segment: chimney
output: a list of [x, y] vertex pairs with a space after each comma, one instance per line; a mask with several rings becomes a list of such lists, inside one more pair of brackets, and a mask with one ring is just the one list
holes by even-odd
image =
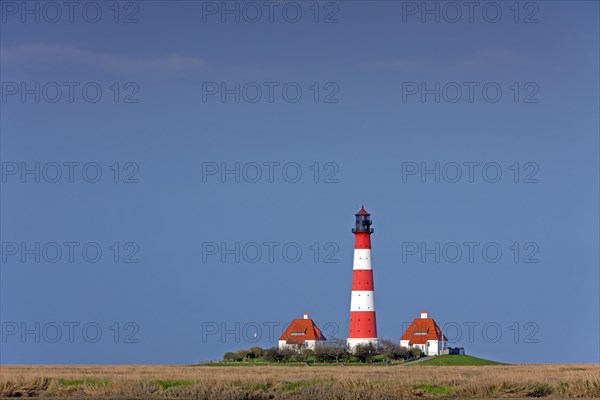
[[421, 319], [425, 319], [428, 318], [428, 313], [426, 311], [422, 311], [421, 314]]
[[308, 319], [308, 314], [306, 311], [304, 314], [304, 319]]

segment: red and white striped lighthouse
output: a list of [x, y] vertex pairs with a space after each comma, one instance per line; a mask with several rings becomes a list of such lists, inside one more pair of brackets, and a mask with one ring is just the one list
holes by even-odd
[[375, 309], [374, 302], [374, 293], [373, 274], [371, 260], [371, 244], [370, 237], [373, 232], [371, 225], [370, 214], [365, 210], [364, 205], [356, 215], [355, 227], [352, 230], [355, 236], [351, 305], [349, 333], [347, 344], [351, 350], [357, 345], [370, 343], [376, 346], [378, 345]]

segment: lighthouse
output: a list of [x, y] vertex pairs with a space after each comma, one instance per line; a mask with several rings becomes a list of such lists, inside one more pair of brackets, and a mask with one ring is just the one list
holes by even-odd
[[351, 304], [350, 316], [349, 335], [347, 342], [348, 347], [352, 350], [359, 344], [369, 344], [378, 345], [376, 322], [376, 316], [374, 302], [374, 293], [373, 274], [371, 260], [371, 235], [373, 231], [370, 215], [363, 207], [355, 215], [356, 219], [354, 228], [352, 230], [355, 236]]

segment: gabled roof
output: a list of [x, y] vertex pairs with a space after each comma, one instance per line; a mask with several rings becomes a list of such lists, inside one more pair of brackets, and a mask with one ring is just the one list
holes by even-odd
[[447, 341], [447, 339], [438, 325], [432, 318], [416, 318], [407, 329], [402, 336], [400, 340], [409, 340], [409, 344], [425, 344], [428, 340]]
[[306, 318], [302, 319], [294, 319], [279, 339], [280, 340], [285, 340], [287, 344], [303, 344], [307, 340], [320, 340], [324, 341], [327, 340], [320, 330], [316, 325], [312, 319]]

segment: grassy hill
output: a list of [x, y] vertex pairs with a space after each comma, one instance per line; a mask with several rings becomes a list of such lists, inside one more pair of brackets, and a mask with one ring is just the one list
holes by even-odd
[[479, 358], [467, 355], [441, 355], [417, 363], [414, 365], [431, 366], [471, 366], [494, 365], [507, 365], [505, 364], [489, 360]]

